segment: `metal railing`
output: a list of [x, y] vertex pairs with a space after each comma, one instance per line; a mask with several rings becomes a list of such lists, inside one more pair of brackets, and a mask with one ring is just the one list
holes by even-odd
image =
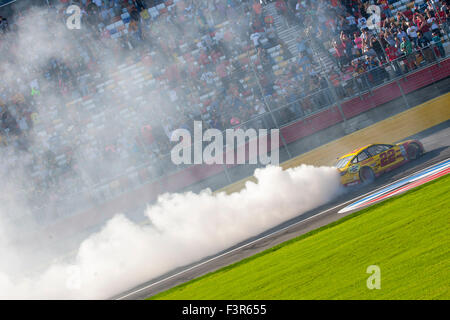
[[[120, 195], [137, 189], [147, 184], [155, 183], [160, 179], [164, 177], [189, 168], [192, 165], [183, 165], [177, 166], [173, 164], [170, 158], [170, 154], [166, 154], [161, 157], [155, 162], [149, 162], [136, 167], [131, 170], [126, 174], [122, 174], [92, 186], [88, 187], [88, 191], [74, 194], [65, 199], [55, 202], [63, 208], [69, 208], [71, 203], [84, 204], [81, 208], [78, 205], [78, 210], [83, 210], [110, 200]], [[273, 128], [280, 129], [292, 123], [304, 120], [314, 114], [319, 113], [332, 107], [336, 106], [338, 101], [331, 100], [332, 93], [337, 88], [326, 88], [275, 108], [269, 108], [265, 113], [257, 115], [246, 121], [241, 122], [237, 127], [244, 129], [251, 128], [257, 129], [262, 128], [268, 129]], [[404, 72], [381, 83], [369, 80], [369, 75], [372, 70], [357, 76], [346, 80], [346, 82], [353, 82], [354, 88], [361, 88], [349, 95], [343, 97], [339, 102], [345, 102], [389, 83], [395, 82], [414, 72], [428, 67], [433, 64], [439, 65], [441, 58], [434, 61], [426, 61], [416, 69]], [[322, 99], [324, 103], [310, 112], [301, 113], [301, 112], [296, 113], [297, 108], [296, 104], [305, 104], [305, 100], [316, 101]], [[365, 76], [367, 79], [366, 86], [359, 87], [355, 81]], [[127, 182], [126, 185], [117, 185], [110, 188], [112, 183], [124, 178]], [[138, 171], [148, 168], [148, 175], [144, 177], [139, 177]], [[223, 165], [225, 175], [231, 184], [229, 169]], [[290, 110], [289, 117], [283, 118], [282, 111]], [[394, 60], [379, 67], [384, 68], [391, 66]], [[418, 50], [417, 54], [423, 55], [423, 50]], [[289, 149], [288, 145], [282, 145], [281, 148]], [[403, 61], [406, 58], [402, 57], [395, 62]], [[282, 137], [282, 131], [280, 131], [280, 137]], [[129, 176], [135, 176], [131, 180]], [[403, 91], [401, 96], [405, 97]], [[390, 70], [388, 72], [392, 73], [394, 71]], [[86, 202], [89, 198], [92, 200]], [[95, 193], [91, 192], [96, 189]]]
[[[337, 105], [341, 112], [344, 120], [346, 120], [340, 105], [345, 102], [387, 84], [403, 78], [417, 69], [404, 68], [405, 64], [411, 62], [409, 57], [402, 57], [375, 67], [370, 70], [357, 75], [338, 75], [339, 84], [335, 85], [329, 74], [322, 74], [327, 72], [321, 63], [321, 76], [326, 81], [311, 91], [300, 90], [298, 86], [295, 91], [288, 94], [274, 95], [268, 95], [261, 82], [260, 75], [257, 70], [258, 66], [248, 56], [250, 63], [246, 70], [237, 71], [231, 78], [241, 78], [237, 73], [246, 73], [256, 85], [253, 89], [256, 94], [263, 99], [266, 113], [255, 115], [241, 122], [237, 127], [246, 128], [273, 128], [280, 129], [292, 123], [303, 120], [315, 114], [328, 109]], [[165, 176], [186, 169], [190, 165], [174, 166], [170, 160], [170, 154], [163, 154], [158, 160], [143, 163], [132, 168], [125, 174], [121, 174], [105, 179], [98, 183], [84, 186], [88, 191], [82, 191], [69, 195], [64, 199], [58, 200], [54, 203], [61, 204], [68, 202], [86, 203], [77, 199], [94, 198], [92, 202], [83, 208], [101, 203], [126, 192], [129, 192], [146, 184], [154, 182]], [[414, 53], [417, 62], [417, 56], [422, 57], [421, 62], [416, 66], [419, 70], [433, 64], [438, 64], [444, 58], [436, 56], [435, 45], [430, 45], [429, 47], [421, 48]], [[110, 189], [109, 185], [121, 179], [128, 180], [126, 187], [118, 186]], [[282, 143], [282, 147], [291, 158], [291, 153], [283, 135], [280, 130], [280, 136]], [[147, 177], [139, 177], [139, 170], [149, 169]], [[224, 167], [225, 174], [231, 182], [225, 165]], [[99, 196], [91, 193], [95, 189]], [[402, 96], [406, 99], [402, 91]]]

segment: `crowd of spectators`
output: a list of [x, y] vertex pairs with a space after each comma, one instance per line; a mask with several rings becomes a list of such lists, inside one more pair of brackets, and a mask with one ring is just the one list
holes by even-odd
[[[332, 41], [338, 68], [330, 70], [330, 75], [333, 79], [353, 75], [346, 88], [336, 83], [337, 89], [341, 96], [347, 95], [344, 89], [350, 89], [355, 86], [359, 89], [375, 84], [379, 84], [393, 76], [397, 76], [417, 68], [423, 62], [430, 62], [446, 56], [442, 41], [444, 36], [448, 35], [449, 26], [447, 1], [391, 1], [381, 0], [374, 3], [381, 7], [381, 16], [380, 27], [372, 30], [368, 26], [369, 16], [368, 12], [369, 2], [351, 1], [343, 3], [346, 13], [331, 23], [338, 27]], [[391, 12], [395, 10], [395, 15]], [[395, 2], [396, 6], [392, 6]]]
[[[181, 0], [177, 1], [125, 0], [80, 0], [54, 2], [44, 15], [47, 23], [65, 25], [69, 16], [65, 11], [69, 4], [77, 4], [82, 10], [82, 29], [64, 33], [71, 37], [62, 54], [49, 60], [44, 66], [21, 66], [26, 77], [13, 86], [0, 82], [1, 144], [15, 146], [8, 158], [12, 167], [18, 157], [28, 159], [27, 174], [32, 177], [30, 201], [37, 207], [64, 198], [75, 190], [92, 194], [95, 202], [101, 200], [91, 190], [106, 190], [100, 185], [110, 182], [125, 172], [133, 172], [136, 181], [117, 185], [121, 190], [167, 173], [170, 166], [171, 133], [178, 128], [193, 130], [194, 120], [201, 120], [204, 128], [226, 129], [236, 127], [265, 128], [279, 126], [307, 115], [333, 103], [336, 97], [341, 99], [414, 69], [425, 63], [446, 56], [441, 40], [448, 31], [448, 9], [446, 0], [415, 3], [393, 13], [393, 0], [364, 1], [360, 0], [282, 0], [270, 1], [248, 0]], [[293, 55], [277, 33], [273, 16], [264, 13], [263, 6], [275, 1], [275, 7], [288, 27], [298, 26], [297, 54]], [[14, 63], [14, 40], [22, 17], [18, 15], [12, 24], [0, 16], [0, 51], [10, 64]], [[372, 3], [381, 6], [380, 29], [371, 29], [368, 8]], [[127, 68], [138, 63], [146, 79], [138, 84], [131, 81], [133, 76]], [[318, 56], [326, 56], [335, 66], [325, 66]], [[141, 174], [138, 169], [144, 167], [149, 174]], [[55, 28], [54, 35], [57, 40], [59, 28]], [[117, 79], [117, 72], [124, 77]], [[6, 75], [9, 70], [0, 70]], [[268, 115], [272, 109], [274, 117]]]

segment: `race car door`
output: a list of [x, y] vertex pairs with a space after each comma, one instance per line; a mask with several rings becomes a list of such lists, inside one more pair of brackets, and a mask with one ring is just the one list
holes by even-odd
[[404, 158], [399, 147], [391, 145], [385, 144], [377, 144], [368, 148], [367, 150], [372, 157], [377, 163], [378, 171], [385, 171], [396, 165], [404, 160]]

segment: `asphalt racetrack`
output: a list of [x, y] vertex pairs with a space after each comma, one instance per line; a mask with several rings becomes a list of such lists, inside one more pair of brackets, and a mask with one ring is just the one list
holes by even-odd
[[[255, 237], [249, 239], [215, 255], [192, 264], [177, 269], [158, 278], [151, 280], [114, 297], [111, 299], [144, 299], [183, 283], [236, 262], [315, 229], [328, 224], [354, 212], [337, 213], [343, 208], [356, 200], [398, 180], [413, 174], [435, 164], [450, 158], [450, 120], [409, 138], [419, 139], [423, 143], [425, 150], [424, 155], [420, 158], [379, 177], [375, 182], [369, 185], [354, 187], [347, 193], [333, 202], [310, 211], [273, 228]], [[384, 141], [372, 141], [381, 143]]]

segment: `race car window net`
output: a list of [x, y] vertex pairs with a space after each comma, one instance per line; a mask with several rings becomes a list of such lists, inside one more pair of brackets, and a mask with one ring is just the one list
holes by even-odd
[[391, 148], [391, 146], [387, 145], [375, 145], [368, 148], [368, 152], [369, 152], [371, 156], [374, 156], [387, 150]]
[[360, 162], [368, 158], [368, 156], [366, 152], [364, 151], [362, 152], [357, 156], [358, 160], [358, 162]]
[[335, 165], [336, 168], [341, 169], [339, 168], [344, 168], [347, 164], [352, 158], [352, 156], [348, 156], [348, 157], [343, 158], [337, 161], [337, 163]]

